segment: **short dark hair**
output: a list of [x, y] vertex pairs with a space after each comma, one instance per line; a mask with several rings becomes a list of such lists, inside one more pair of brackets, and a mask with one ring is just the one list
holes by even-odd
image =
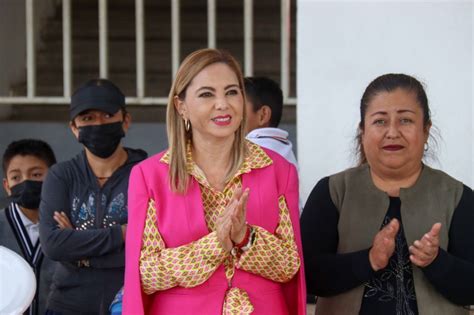
[[24, 156], [33, 156], [43, 161], [50, 167], [56, 163], [55, 155], [50, 145], [45, 142], [41, 140], [33, 139], [21, 139], [23, 140], [14, 141], [9, 144], [4, 153], [2, 163], [3, 171], [5, 175], [11, 161], [14, 157], [19, 155]]
[[380, 76], [373, 80], [367, 87], [364, 92], [360, 102], [360, 119], [357, 137], [357, 153], [359, 156], [359, 164], [362, 164], [366, 162], [366, 157], [362, 145], [361, 133], [364, 129], [365, 119], [366, 112], [369, 104], [376, 95], [383, 92], [391, 92], [399, 88], [400, 88], [406, 91], [415, 93], [418, 102], [423, 112], [423, 124], [426, 129], [431, 123], [431, 114], [426, 93], [422, 83], [415, 78], [406, 74], [396, 73], [389, 73]]
[[269, 106], [271, 110], [270, 127], [278, 127], [281, 120], [283, 107], [283, 94], [281, 89], [276, 82], [266, 77], [247, 77], [244, 79], [245, 91], [246, 95], [253, 105], [253, 111], [256, 112], [264, 105]]

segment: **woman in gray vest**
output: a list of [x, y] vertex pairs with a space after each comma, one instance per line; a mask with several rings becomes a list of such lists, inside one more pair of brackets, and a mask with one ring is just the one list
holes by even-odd
[[474, 224], [474, 201], [473, 192], [470, 188], [441, 171], [430, 168], [422, 162], [427, 146], [431, 125], [430, 112], [426, 95], [421, 83], [414, 78], [403, 74], [388, 74], [378, 77], [368, 85], [361, 100], [359, 132], [360, 166], [321, 179], [313, 190], [304, 208], [301, 223], [308, 293], [317, 294], [316, 314], [332, 315], [371, 314], [397, 314], [446, 315], [469, 314], [466, 305], [474, 304], [474, 238], [472, 231]]

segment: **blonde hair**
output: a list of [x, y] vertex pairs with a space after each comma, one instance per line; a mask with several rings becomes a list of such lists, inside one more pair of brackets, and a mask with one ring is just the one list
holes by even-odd
[[231, 166], [226, 176], [226, 182], [235, 174], [245, 158], [246, 148], [244, 141], [245, 137], [246, 111], [243, 77], [239, 64], [232, 55], [225, 51], [214, 49], [201, 49], [192, 53], [185, 58], [181, 64], [178, 70], [169, 94], [167, 109], [167, 132], [170, 158], [169, 163], [169, 180], [172, 191], [184, 194], [187, 190], [190, 179], [187, 171], [186, 164], [187, 142], [192, 140], [192, 128], [186, 132], [184, 121], [174, 104], [175, 96], [184, 101], [187, 89], [195, 76], [205, 68], [210, 65], [217, 63], [223, 63], [229, 66], [236, 75], [239, 83], [239, 87], [243, 96], [243, 114], [242, 121], [235, 134], [231, 155], [232, 159]]

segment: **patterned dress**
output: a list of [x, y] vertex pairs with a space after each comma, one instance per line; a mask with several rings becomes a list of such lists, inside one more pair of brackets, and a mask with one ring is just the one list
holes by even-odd
[[[224, 265], [229, 287], [223, 304], [223, 314], [249, 314], [254, 310], [248, 295], [244, 290], [232, 286], [232, 280], [236, 268], [252, 273], [277, 282], [287, 282], [296, 274], [300, 266], [300, 261], [295, 241], [288, 207], [284, 196], [279, 196], [279, 211], [280, 219], [279, 224], [274, 234], [258, 226], [252, 226], [255, 232], [253, 242], [250, 248], [238, 255], [233, 255], [225, 252], [218, 240], [216, 232], [216, 220], [232, 198], [235, 189], [242, 187], [241, 175], [272, 164], [270, 157], [257, 145], [247, 142], [249, 153], [239, 169], [222, 191], [217, 191], [210, 185], [201, 169], [194, 163], [190, 145], [187, 152], [187, 171], [199, 183], [205, 214], [205, 218], [209, 234], [191, 243], [175, 248], [167, 248], [165, 242], [159, 233], [156, 213], [159, 209], [159, 201], [149, 200], [140, 260], [140, 271], [142, 286], [145, 293], [151, 294], [157, 291], [169, 289], [178, 286], [188, 288], [197, 286], [208, 280], [220, 265]], [[161, 162], [169, 163], [169, 154], [167, 153], [162, 157]]]

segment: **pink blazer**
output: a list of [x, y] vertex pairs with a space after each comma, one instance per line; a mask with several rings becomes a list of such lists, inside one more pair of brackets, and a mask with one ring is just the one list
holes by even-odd
[[[167, 247], [171, 248], [187, 244], [208, 234], [207, 226], [205, 221], [199, 184], [193, 179], [186, 195], [181, 195], [171, 192], [168, 183], [168, 164], [160, 162], [163, 152], [145, 160], [134, 167], [130, 175], [128, 202], [129, 215], [126, 242], [126, 263], [123, 308], [123, 314], [129, 315], [152, 314], [221, 314], [227, 286], [223, 265], [204, 283], [194, 288], [176, 287], [147, 296], [141, 288], [139, 269], [139, 260], [148, 201], [152, 198], [156, 203], [159, 231]], [[242, 175], [243, 188], [249, 187], [250, 191], [247, 207], [247, 220], [249, 224], [260, 226], [271, 232], [275, 231], [279, 221], [278, 197], [284, 194], [288, 205], [301, 261], [301, 269], [290, 282], [281, 284], [247, 272], [237, 269], [233, 281], [233, 286], [243, 289], [248, 293], [255, 310], [253, 314], [267, 314], [276, 315], [295, 314], [302, 315], [306, 314], [306, 294], [298, 209], [298, 179], [295, 167], [273, 151], [265, 150], [274, 163], [270, 166]]]

